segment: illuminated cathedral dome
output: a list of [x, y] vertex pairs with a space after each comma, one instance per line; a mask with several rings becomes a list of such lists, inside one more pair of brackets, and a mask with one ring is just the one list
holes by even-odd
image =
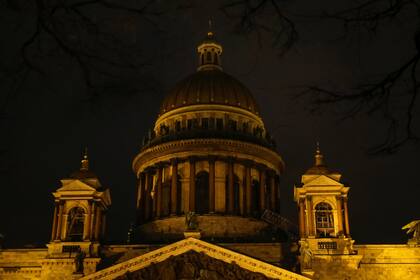
[[167, 95], [162, 104], [160, 114], [162, 114], [181, 107], [203, 104], [213, 104], [226, 105], [241, 108], [249, 111], [255, 114], [259, 112], [257, 103], [248, 89], [243, 84], [233, 77], [218, 69], [214, 69], [210, 70], [201, 70], [189, 76], [177, 84], [171, 92]]
[[133, 169], [139, 180], [139, 187], [137, 200], [139, 233], [140, 238], [156, 238], [177, 239], [182, 238], [185, 230], [185, 214], [197, 213], [198, 228], [204, 238], [217, 238], [225, 240], [236, 240], [262, 237], [270, 241], [274, 238], [268, 224], [259, 219], [265, 210], [277, 211], [279, 207], [279, 180], [284, 168], [284, 163], [276, 150], [274, 141], [267, 131], [263, 120], [260, 116], [258, 106], [250, 91], [240, 82], [223, 71], [221, 62], [222, 46], [215, 41], [213, 32], [208, 32], [206, 39], [197, 47], [198, 59], [197, 71], [178, 83], [163, 101], [158, 117], [148, 136], [144, 139], [143, 146], [133, 162]]

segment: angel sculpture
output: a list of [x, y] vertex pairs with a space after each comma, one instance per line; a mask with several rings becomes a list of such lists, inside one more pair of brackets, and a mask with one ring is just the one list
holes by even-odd
[[198, 229], [198, 225], [197, 216], [195, 213], [196, 212], [188, 212], [186, 215], [186, 217], [185, 222], [187, 231], [196, 231]]
[[416, 220], [408, 224], [401, 229], [403, 230], [407, 230], [407, 234], [413, 234], [413, 238], [409, 241], [414, 242], [415, 242], [420, 244], [420, 220]]

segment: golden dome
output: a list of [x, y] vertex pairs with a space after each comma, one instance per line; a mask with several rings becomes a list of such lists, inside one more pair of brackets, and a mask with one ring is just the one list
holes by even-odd
[[210, 104], [227, 105], [244, 109], [258, 115], [259, 111], [257, 103], [248, 89], [240, 82], [233, 77], [217, 69], [199, 71], [189, 76], [177, 84], [173, 90], [166, 96], [162, 104], [160, 112], [161, 115], [167, 112], [182, 107], [203, 104]]

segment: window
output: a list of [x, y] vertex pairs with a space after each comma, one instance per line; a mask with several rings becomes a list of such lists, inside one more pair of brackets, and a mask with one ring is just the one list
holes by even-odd
[[190, 130], [193, 128], [193, 121], [194, 120], [190, 119], [188, 120], [187, 121], [187, 129]]
[[243, 125], [243, 132], [248, 133], [249, 131], [249, 124], [246, 122], [244, 122]]
[[237, 129], [237, 122], [233, 120], [229, 120], [229, 129], [233, 131], [236, 131]]
[[210, 129], [214, 129], [215, 127], [215, 118], [209, 118], [209, 127]]
[[223, 125], [224, 127], [223, 123], [223, 119], [219, 118], [217, 119], [216, 120], [216, 128], [219, 130], [223, 130]]
[[207, 172], [203, 171], [199, 173], [198, 173], [196, 177], [196, 189], [195, 196], [196, 212], [199, 214], [204, 214], [209, 212], [209, 175]]
[[209, 129], [209, 119], [207, 118], [203, 118], [202, 121], [202, 128], [205, 129]]
[[211, 52], [207, 52], [206, 58], [206, 62], [209, 63], [211, 63], [212, 59], [212, 55]]
[[330, 235], [334, 230], [334, 221], [332, 207], [327, 203], [322, 202], [322, 203], [317, 204], [315, 208], [316, 226], [318, 236], [327, 237], [331, 236]]
[[175, 124], [175, 130], [176, 132], [180, 132], [181, 130], [181, 121], [176, 121]]
[[67, 239], [68, 241], [77, 242], [83, 241], [84, 223], [84, 211], [81, 207], [77, 207], [71, 209], [68, 215], [67, 227], [68, 231]]

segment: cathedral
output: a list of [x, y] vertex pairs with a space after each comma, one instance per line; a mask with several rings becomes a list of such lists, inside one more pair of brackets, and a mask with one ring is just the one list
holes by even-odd
[[160, 279], [164, 280], [181, 279], [276, 279], [293, 280], [316, 279], [325, 280], [420, 279], [420, 221], [415, 221], [405, 227], [413, 236], [407, 244], [391, 245], [360, 245], [352, 239], [349, 218], [349, 186], [342, 183], [341, 174], [328, 168], [319, 145], [314, 152], [314, 162], [294, 188], [294, 197], [299, 213], [298, 226], [279, 215], [281, 199], [280, 180], [286, 165], [277, 151], [275, 142], [266, 128], [257, 103], [248, 89], [238, 80], [224, 72], [222, 66], [222, 47], [217, 41], [213, 32], [209, 32], [197, 49], [198, 70], [178, 83], [165, 97], [154, 125], [143, 141], [142, 147], [133, 160], [132, 168], [137, 180], [137, 223], [130, 231], [128, 244], [110, 245], [103, 242], [106, 227], [107, 211], [112, 205], [112, 189], [104, 185], [90, 168], [87, 152], [82, 159], [80, 169], [64, 179], [53, 194], [54, 204], [50, 242], [40, 249], [0, 249], [0, 280], [24, 279], [39, 280]]

